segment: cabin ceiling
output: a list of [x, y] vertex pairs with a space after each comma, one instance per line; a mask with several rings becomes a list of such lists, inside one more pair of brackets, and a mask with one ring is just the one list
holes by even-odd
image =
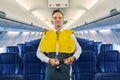
[[[57, 9], [55, 8], [49, 8], [48, 5], [48, 0], [0, 0], [0, 11], [2, 11], [6, 13], [6, 17], [12, 19], [16, 20], [30, 24], [32, 23], [37, 26], [44, 28], [50, 29], [54, 27], [53, 26], [51, 22], [51, 17], [53, 10]], [[120, 5], [119, 7], [120, 0], [68, 0], [69, 6], [69, 7], [60, 9], [63, 13], [65, 17], [65, 19], [64, 20], [68, 23], [64, 24], [65, 29], [66, 28], [70, 28], [69, 29], [77, 27], [81, 25], [85, 24], [85, 22], [89, 23], [90, 22], [97, 20], [110, 15], [109, 11], [113, 9], [118, 9], [116, 10], [120, 11]]]

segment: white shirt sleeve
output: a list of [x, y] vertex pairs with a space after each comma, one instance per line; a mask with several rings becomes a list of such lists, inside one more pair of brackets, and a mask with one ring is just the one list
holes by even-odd
[[36, 56], [42, 61], [48, 63], [49, 63], [49, 57], [47, 57], [44, 53], [40, 51], [40, 46], [39, 44], [39, 48], [38, 48]]
[[80, 56], [81, 52], [82, 54], [82, 49], [81, 48], [74, 35], [74, 33], [72, 36], [75, 42], [75, 51], [73, 55], [76, 59], [77, 60]]

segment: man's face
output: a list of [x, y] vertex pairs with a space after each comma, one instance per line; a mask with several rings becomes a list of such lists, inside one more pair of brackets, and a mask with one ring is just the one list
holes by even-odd
[[63, 19], [64, 21], [63, 16], [61, 13], [57, 12], [53, 14], [55, 15], [52, 16], [53, 25], [54, 23], [55, 27], [62, 27], [63, 23]]

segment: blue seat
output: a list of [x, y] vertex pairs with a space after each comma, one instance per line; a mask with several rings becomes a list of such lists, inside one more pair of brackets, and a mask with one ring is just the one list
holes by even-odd
[[39, 45], [39, 43], [38, 42], [32, 41], [30, 42], [25, 42], [25, 44], [29, 46], [33, 46], [33, 47], [36, 53]]
[[96, 79], [94, 80], [120, 80], [120, 73], [101, 73], [103, 74], [98, 73], [96, 76]]
[[25, 42], [26, 45], [33, 46], [33, 47], [37, 53], [38, 46], [39, 48], [39, 44], [41, 40], [42, 39], [36, 39], [38, 40], [34, 40], [29, 42]]
[[77, 40], [83, 51], [84, 49], [85, 51], [86, 46], [92, 44], [94, 42], [89, 40], [76, 37]]
[[120, 55], [118, 51], [114, 50], [110, 51], [103, 51], [99, 54], [98, 61], [98, 66], [99, 70], [100, 70], [98, 74], [96, 74], [96, 80], [120, 80], [120, 76], [119, 69], [120, 65], [119, 67], [119, 55]]
[[95, 53], [94, 53], [91, 51], [83, 51], [85, 52], [81, 52], [83, 53], [81, 54], [79, 59], [77, 59], [79, 60], [75, 62], [73, 66], [75, 75], [75, 80], [93, 80], [95, 78], [96, 68], [96, 57]]
[[22, 59], [24, 55], [25, 54], [31, 52], [35, 52], [34, 48], [33, 47], [33, 46], [22, 45], [18, 45], [19, 50], [19, 54]]
[[97, 45], [99, 49], [100, 50], [102, 43], [103, 42], [94, 42], [91, 44]]
[[7, 53], [3, 53], [2, 55], [1, 53], [2, 67], [2, 75], [16, 75], [20, 74], [20, 69], [21, 63], [19, 55], [15, 53], [11, 54]]
[[85, 50], [89, 50], [93, 51], [96, 55], [97, 57], [98, 55], [100, 51], [100, 50], [99, 46], [95, 44], [90, 44], [92, 45], [87, 45], [85, 49]]
[[20, 76], [21, 64], [20, 58], [19, 54], [13, 53], [12, 54], [8, 53], [3, 53], [1, 54], [0, 55], [0, 80], [23, 80], [23, 78], [21, 74]]
[[24, 80], [24, 77], [21, 75], [9, 75], [5, 76], [0, 76], [0, 80]]
[[2, 65], [2, 61], [1, 56], [2, 52], [0, 55], [0, 75], [2, 75], [2, 68], [3, 70]]
[[44, 80], [45, 76], [45, 63], [41, 62], [37, 57], [36, 54], [27, 53], [29, 54], [25, 54], [23, 58], [23, 74], [25, 78], [25, 80]]
[[118, 61], [117, 66], [118, 64], [118, 70], [117, 68], [119, 74], [120, 72], [120, 52], [118, 55]]
[[118, 58], [118, 56], [119, 52], [114, 50], [112, 51], [104, 51], [100, 52], [98, 59], [98, 67], [101, 73], [109, 73], [113, 72], [116, 73], [117, 72], [117, 68], [118, 64], [117, 66]]
[[7, 53], [19, 53], [18, 47], [16, 46], [7, 46], [6, 49]]
[[100, 50], [101, 51], [107, 51], [114, 50], [113, 44], [102, 44]]

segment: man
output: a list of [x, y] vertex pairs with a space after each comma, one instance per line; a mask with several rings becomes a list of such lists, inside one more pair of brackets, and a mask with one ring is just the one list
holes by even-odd
[[81, 53], [81, 48], [78, 43], [74, 35], [73, 36], [74, 31], [70, 30], [68, 30], [62, 29], [64, 18], [64, 17], [63, 13], [59, 10], [55, 10], [52, 14], [52, 21], [54, 25], [54, 30], [49, 30], [51, 31], [46, 32], [46, 34], [44, 34], [39, 46], [37, 53], [37, 57], [42, 61], [47, 63], [47, 65], [45, 73], [45, 80], [70, 80], [71, 73], [70, 69], [71, 71], [71, 65], [74, 61], [78, 59]]

